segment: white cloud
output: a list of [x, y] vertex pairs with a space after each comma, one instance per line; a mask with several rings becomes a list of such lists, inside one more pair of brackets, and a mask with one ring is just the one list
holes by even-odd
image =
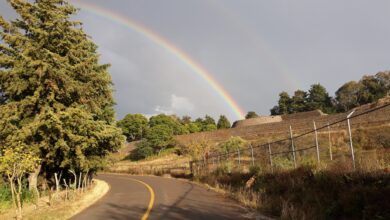
[[195, 108], [193, 103], [187, 98], [185, 97], [181, 97], [174, 94], [173, 95], [172, 93], [170, 102], [171, 102], [169, 107], [156, 106], [155, 108], [155, 112], [160, 113], [169, 114], [167, 115], [174, 114], [187, 114], [191, 113], [194, 109]]

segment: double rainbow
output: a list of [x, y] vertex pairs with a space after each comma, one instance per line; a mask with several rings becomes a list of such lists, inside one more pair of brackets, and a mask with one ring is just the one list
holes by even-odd
[[103, 8], [93, 4], [80, 1], [72, 1], [75, 5], [80, 7], [86, 11], [90, 13], [104, 18], [114, 22], [132, 30], [140, 34], [153, 42], [163, 48], [189, 67], [191, 70], [199, 76], [220, 96], [239, 119], [243, 119], [245, 117], [245, 113], [233, 98], [212, 76], [208, 71], [183, 51], [167, 40], [160, 35], [156, 33], [144, 26], [124, 16], [118, 14], [105, 8]]

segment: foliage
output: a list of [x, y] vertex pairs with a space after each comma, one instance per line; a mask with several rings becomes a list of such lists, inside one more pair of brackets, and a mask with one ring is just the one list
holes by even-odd
[[249, 119], [258, 117], [257, 113], [253, 111], [250, 111], [246, 114], [245, 119]]
[[217, 126], [218, 129], [226, 129], [231, 127], [231, 123], [230, 122], [227, 118], [226, 116], [222, 115], [221, 115], [218, 121]]
[[313, 84], [309, 90], [308, 92], [307, 103], [308, 110], [316, 110], [318, 109], [325, 113], [330, 113], [334, 112], [334, 107], [332, 103], [332, 100], [325, 88], [320, 84]]
[[189, 122], [191, 123], [187, 124], [186, 125], [187, 130], [191, 133], [196, 133], [201, 131], [202, 129], [202, 125], [198, 123], [194, 122]]
[[287, 92], [281, 92], [279, 95], [279, 100], [278, 102], [279, 110], [278, 114], [282, 114], [281, 115], [290, 113], [291, 111], [291, 99]]
[[177, 117], [171, 115], [171, 116], [163, 114], [159, 114], [159, 115], [151, 117], [149, 121], [149, 125], [151, 129], [152, 128], [159, 125], [163, 125], [166, 126], [171, 129], [174, 135], [179, 135], [188, 133], [188, 131], [185, 126], [181, 124], [177, 118]]
[[148, 157], [153, 155], [154, 154], [154, 150], [150, 145], [148, 141], [144, 140], [143, 140], [136, 144], [136, 149], [132, 151], [130, 155], [130, 159], [135, 160], [139, 160], [144, 159]]
[[339, 88], [336, 92], [336, 99], [338, 103], [338, 110], [344, 112], [348, 111], [353, 108], [358, 106], [360, 102], [360, 93], [362, 85], [361, 84], [354, 81], [350, 81]]
[[306, 92], [302, 90], [298, 90], [294, 92], [294, 95], [291, 100], [291, 111], [292, 113], [299, 112], [303, 112], [308, 110], [307, 100], [307, 96], [308, 96], [307, 92]]
[[126, 137], [128, 142], [139, 140], [144, 136], [148, 128], [148, 120], [144, 115], [140, 114], [127, 114], [123, 119], [117, 122], [117, 126], [121, 128], [123, 133]]
[[338, 89], [335, 94], [335, 98], [332, 98], [321, 84], [312, 84], [308, 92], [301, 90], [296, 90], [291, 98], [287, 92], [283, 92], [279, 94], [278, 104], [271, 109], [270, 108], [271, 115], [279, 115], [316, 110], [318, 109], [325, 113], [344, 112], [348, 111], [353, 108], [358, 106], [376, 101], [379, 99], [390, 95], [390, 71], [383, 72], [380, 72], [373, 76], [363, 76], [359, 82], [353, 81], [347, 82]]
[[216, 146], [209, 141], [205, 140], [199, 140], [201, 141], [192, 142], [185, 145], [178, 146], [180, 147], [181, 154], [190, 155], [192, 159], [196, 160], [200, 159], [204, 159], [204, 157], [205, 157], [216, 150]]
[[353, 81], [346, 83], [342, 86], [336, 91], [336, 96], [338, 111], [343, 112], [347, 111], [355, 107], [372, 102], [389, 95], [390, 93], [390, 70], [385, 72], [380, 72], [373, 76], [363, 76], [361, 80], [357, 82]]
[[0, 174], [6, 175], [9, 182], [13, 203], [16, 209], [18, 219], [22, 219], [22, 194], [23, 184], [22, 180], [27, 172], [31, 172], [38, 166], [40, 159], [36, 156], [34, 152], [30, 151], [29, 150], [26, 145], [20, 144], [15, 147], [11, 148], [6, 148], [0, 152]]
[[29, 151], [39, 156], [43, 165], [43, 171], [49, 176], [60, 170], [97, 170], [102, 166], [102, 162], [107, 154], [119, 148], [123, 141], [122, 133], [114, 124], [114, 117], [111, 76], [107, 73], [109, 65], [99, 65], [99, 55], [97, 51], [97, 47], [83, 31], [79, 22], [71, 21], [77, 10], [65, 0], [22, 1], [16, 0], [9, 0], [10, 4], [20, 18], [13, 22], [8, 22], [0, 16], [0, 87], [5, 100], [0, 103], [0, 145], [3, 151], [15, 149], [15, 142], [27, 147]]
[[240, 137], [236, 136], [232, 136], [226, 141], [218, 145], [220, 151], [225, 152], [233, 152], [239, 150], [237, 149], [242, 149], [246, 147], [247, 143], [247, 141], [246, 141]]
[[161, 150], [170, 146], [173, 146], [174, 142], [173, 133], [172, 129], [166, 125], [162, 124], [160, 124], [150, 128], [146, 134], [146, 140], [150, 146], [154, 149], [155, 152]]
[[212, 131], [217, 130], [217, 126], [214, 124], [207, 124], [202, 128], [202, 131], [208, 132], [206, 131]]

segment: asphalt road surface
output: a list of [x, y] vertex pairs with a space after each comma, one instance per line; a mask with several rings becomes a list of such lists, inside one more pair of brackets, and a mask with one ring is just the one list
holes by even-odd
[[108, 174], [100, 174], [97, 178], [107, 182], [111, 187], [108, 193], [100, 200], [82, 212], [70, 219], [73, 220], [104, 220], [108, 219], [119, 220], [125, 219], [144, 220], [166, 220], [192, 219], [212, 220], [229, 219], [233, 220], [246, 219], [251, 219], [249, 213], [236, 202], [203, 187], [186, 181], [169, 178], [146, 176], [114, 175]]

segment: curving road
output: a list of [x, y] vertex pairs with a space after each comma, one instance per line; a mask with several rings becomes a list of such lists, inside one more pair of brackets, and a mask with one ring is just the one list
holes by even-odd
[[111, 187], [109, 192], [100, 200], [87, 209], [70, 219], [73, 220], [94, 220], [107, 219], [120, 220], [124, 219], [147, 220], [160, 220], [165, 219], [169, 220], [190, 219], [208, 219], [212, 220], [227, 219], [235, 220], [242, 219], [249, 219], [249, 213], [243, 208], [239, 206], [236, 202], [226, 198], [219, 194], [202, 187], [189, 182], [175, 179], [149, 176], [114, 175], [110, 174], [101, 174], [97, 177], [107, 182]]

